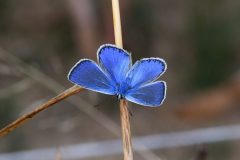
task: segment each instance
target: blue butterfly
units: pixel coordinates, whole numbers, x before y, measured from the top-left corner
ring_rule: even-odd
[[[167,66],[164,60],[159,58],[145,58],[138,61],[132,66],[132,62],[131,55],[127,51],[116,46],[111,44],[105,44],[100,47],[97,52],[98,60],[99,65],[95,62],[89,59],[83,59],[76,63],[70,71],[68,75],[68,79],[73,83],[79,85],[84,88],[94,91],[110,95],[117,95],[119,99],[124,98],[130,101],[141,105],[148,106],[160,106],[163,102],[166,96],[166,88],[167,90],[166,82],[162,81],[154,81],[157,79],[167,70]]]

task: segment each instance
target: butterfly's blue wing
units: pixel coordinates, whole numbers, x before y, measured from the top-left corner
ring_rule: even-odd
[[[115,88],[114,84],[111,80],[99,67],[94,61],[86,59],[82,60],[80,60],[70,71],[68,75],[68,79],[75,84],[79,85],[87,89],[102,93],[107,94],[114,95],[115,93]]]
[[[127,83],[132,87],[133,87],[145,84],[145,83],[150,82],[155,80],[161,75],[164,73],[167,67],[167,66],[164,60],[159,58],[145,58],[138,61],[133,65],[131,69],[127,74]]]
[[[134,103],[135,103],[146,106],[155,107],[160,106],[163,102],[165,98],[166,94],[166,83],[163,81],[156,81],[143,86],[138,87],[140,88],[135,88],[128,91],[125,96],[126,99]]]
[[[115,46],[110,44],[106,44],[106,45],[101,46],[98,51],[98,57],[99,63],[100,65],[107,74],[109,74],[112,79],[113,80],[118,84],[119,84],[125,79],[126,75],[126,74],[129,70],[131,65],[131,58],[130,54],[126,51]]]

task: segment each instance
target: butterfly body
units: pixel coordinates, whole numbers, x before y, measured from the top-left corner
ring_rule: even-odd
[[[165,61],[159,58],[145,58],[138,61],[133,65],[132,64],[131,55],[126,51],[111,44],[107,44],[100,47],[97,53],[98,55],[98,61],[99,65],[92,60],[84,59],[75,64],[68,74],[68,79],[75,84],[79,85],[87,89],[106,94],[112,95],[116,95],[120,99],[124,98],[130,101],[141,105],[150,106],[160,106],[164,100],[166,95],[166,83],[163,81],[154,81],[157,79],[164,73],[167,67]]]

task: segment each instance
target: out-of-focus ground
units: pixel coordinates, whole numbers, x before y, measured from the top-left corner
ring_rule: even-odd
[[[239,45],[240,39],[240,1],[234,0],[223,0],[217,1],[205,0],[201,1],[173,0],[167,1],[161,0],[157,1],[151,0],[120,0],[122,21],[124,48],[132,53],[133,61],[145,57],[160,57],[166,60],[169,70],[160,78],[166,81],[168,86],[167,99],[161,108],[149,108],[131,104],[131,124],[133,137],[164,133],[190,130],[207,127],[226,126],[240,123],[240,49]],[[61,0],[56,1],[50,0],[1,0],[0,5],[0,127],[4,127],[8,123],[59,93],[72,85],[66,78],[68,72],[75,62],[82,58],[90,58],[96,60],[96,51],[101,44],[108,43],[114,43],[114,38],[112,22],[111,4],[110,0],[71,0],[67,1]],[[75,96],[68,101],[64,101],[45,111],[24,125],[5,137],[0,139],[0,153],[7,153],[24,150],[51,147],[61,148],[61,146],[120,138],[115,133],[122,133],[111,122],[119,123],[119,111],[117,98],[87,91]],[[239,160],[240,155],[239,151],[240,147],[239,139],[225,142],[198,144],[186,147],[180,147],[152,150],[153,153],[165,160]],[[91,160],[100,159],[116,160],[122,159],[120,154],[105,157],[91,158]],[[135,159],[141,160],[145,158],[136,153]],[[101,124],[108,124],[109,119],[104,119],[105,115],[111,120],[110,124],[104,126]]]

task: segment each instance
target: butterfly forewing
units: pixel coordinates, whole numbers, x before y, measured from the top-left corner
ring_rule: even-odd
[[[109,74],[112,79],[113,80],[118,84],[120,84],[125,78],[126,74],[129,70],[131,65],[131,58],[130,54],[126,51],[115,46],[113,45],[107,44],[100,47],[100,49],[98,51],[98,58],[100,66]]]
[[[159,58],[146,58],[136,62],[131,69],[127,74],[127,79],[130,86],[133,87],[143,85],[149,82],[151,82],[155,80],[161,75],[165,72],[167,66],[164,60]]]
[[[79,85],[87,89],[102,93],[107,94],[114,95],[116,91],[115,92],[115,88],[114,84],[110,78],[102,71],[94,61],[86,59],[82,60],[81,60],[71,69],[70,73],[69,71],[68,79],[75,84]]]

